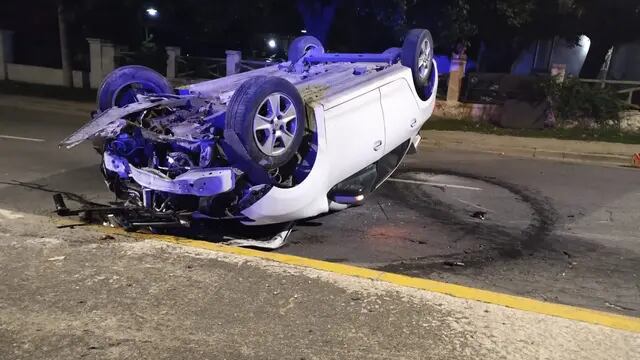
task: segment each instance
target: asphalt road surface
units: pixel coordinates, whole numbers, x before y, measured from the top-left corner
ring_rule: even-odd
[[[562,303],[636,316],[640,313],[640,170],[505,157],[493,155],[446,151],[424,151],[408,158],[400,169],[363,206],[305,221],[297,225],[288,245],[277,251],[330,261],[348,263],[387,271],[440,280]],[[70,200],[104,202],[113,198],[105,188],[98,170],[99,157],[89,146],[83,145],[69,151],[57,149],[57,143],[87,120],[81,117],[6,107],[0,107],[0,209],[50,215],[52,209],[51,194],[62,191]]]

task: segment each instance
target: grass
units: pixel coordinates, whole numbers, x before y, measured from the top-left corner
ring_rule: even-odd
[[[538,138],[551,138],[565,140],[598,141],[631,144],[640,144],[640,133],[626,133],[614,128],[596,129],[573,128],[571,129],[558,128],[537,130],[538,129],[511,129],[501,128],[491,124],[469,120],[461,120],[436,117],[432,117],[423,127],[424,130],[462,131],[488,134]]]
[[[0,81],[0,94],[7,94],[40,97],[62,100],[95,102],[96,96],[96,90],[79,88],[68,88],[57,86],[33,84],[11,81]]]

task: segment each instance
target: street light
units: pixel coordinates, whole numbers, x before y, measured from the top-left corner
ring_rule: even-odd
[[[276,48],[276,44],[277,45],[275,40],[273,39],[269,39],[267,43],[270,48],[272,49]]]
[[[152,7],[149,7],[145,9],[145,13],[148,18],[153,19],[157,18],[159,16],[159,12],[156,8]],[[153,20],[147,20],[149,21],[144,21],[145,38],[145,42],[150,40],[149,28],[150,24]]]
[[[300,32],[304,34],[308,33],[307,32],[307,30],[305,29],[301,29]]]
[[[154,18],[158,16],[159,14],[158,10],[152,7],[150,7],[146,9],[146,14],[151,17]]]

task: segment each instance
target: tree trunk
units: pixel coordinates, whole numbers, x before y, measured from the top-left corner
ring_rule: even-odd
[[[59,1],[57,6],[59,31],[60,43],[61,61],[62,65],[63,85],[66,87],[73,87],[73,76],[72,72],[70,51],[69,51],[67,34],[66,27],[66,23],[64,11],[64,6],[62,2],[63,1]]]

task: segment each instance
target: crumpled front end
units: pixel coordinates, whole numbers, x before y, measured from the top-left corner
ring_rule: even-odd
[[[239,146],[224,136],[224,108],[211,101],[187,95],[183,96],[150,96],[140,97],[139,101],[122,107],[113,107],[97,115],[87,124],[63,141],[60,145],[70,148],[86,140],[91,140],[102,157],[102,172],[110,190],[129,206],[143,207],[158,212],[172,212],[207,218],[251,220],[240,215],[241,210],[255,202],[273,186],[268,172],[254,165],[235,150]]]

